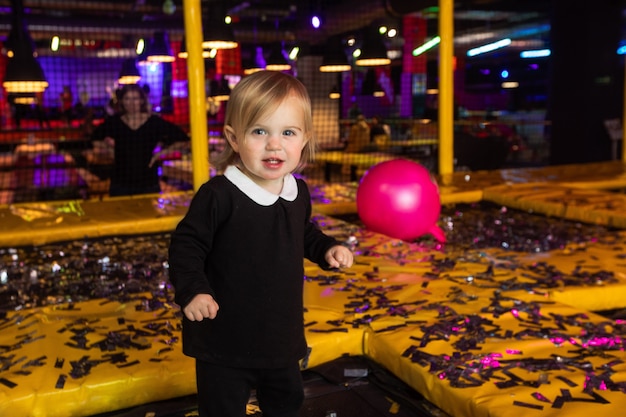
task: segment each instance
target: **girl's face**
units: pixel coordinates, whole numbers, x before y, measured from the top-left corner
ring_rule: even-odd
[[[274,111],[258,121],[246,131],[243,138],[237,137],[232,131],[227,137],[234,150],[238,153],[242,163],[241,169],[258,185],[271,192],[279,194],[282,189],[283,177],[296,169],[300,161],[302,151],[307,142],[304,117],[300,101],[295,96],[289,95]]]
[[[128,91],[124,96],[122,100],[122,104],[124,109],[127,113],[136,114],[141,112],[142,100],[140,93],[136,91]]]

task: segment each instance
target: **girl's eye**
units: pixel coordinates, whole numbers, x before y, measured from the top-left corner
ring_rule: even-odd
[[[260,128],[256,128],[252,130],[252,134],[256,135],[260,135],[265,134],[265,130]]]
[[[295,135],[295,132],[291,130],[287,130],[283,132],[283,135],[286,136],[290,136]]]

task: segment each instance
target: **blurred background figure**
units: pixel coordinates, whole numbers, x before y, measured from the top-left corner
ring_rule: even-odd
[[[119,112],[106,118],[103,123],[95,128],[92,135],[93,141],[103,141],[112,151],[114,161],[111,176],[109,192],[110,196],[119,196],[160,192],[159,166],[162,158],[175,151],[189,150],[189,137],[183,130],[176,125],[152,113],[144,89],[134,84],[124,85],[119,94]]]
[[[69,85],[65,85],[62,92],[60,94],[61,117],[66,126],[70,126],[72,119],[73,99],[73,95],[71,89]]]

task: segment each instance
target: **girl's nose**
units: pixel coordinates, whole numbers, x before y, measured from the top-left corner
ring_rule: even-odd
[[[268,137],[266,144],[266,148],[270,150],[277,150],[281,148],[279,135],[271,134]]]

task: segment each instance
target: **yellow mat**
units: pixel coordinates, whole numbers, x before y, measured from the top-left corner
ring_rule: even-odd
[[[305,322],[310,351],[302,367],[313,367],[346,354],[365,354],[382,364],[450,415],[474,417],[619,415],[626,405],[626,356],[623,352],[624,323],[611,322],[587,311],[626,307],[626,231],[545,253],[516,253],[495,248],[440,251],[393,239],[325,217],[321,222],[325,230],[343,240],[352,235],[358,242],[356,264],[347,271],[323,271],[305,262]],[[10,312],[0,319],[0,416],[28,417],[85,416],[193,393],[196,389],[192,361],[181,354],[178,309],[166,299],[154,299],[146,293],[132,300],[107,302],[100,300]],[[598,187],[581,187],[581,169],[541,170],[472,174],[469,178],[459,175],[442,188],[442,201],[465,200],[468,195],[550,215],[622,227],[623,209],[620,196],[600,189],[619,187],[623,177],[619,164],[598,168],[587,184],[595,183]],[[3,208],[0,218],[2,247],[121,234],[148,233],[171,230],[187,209],[188,193],[117,200],[16,205]],[[334,192],[346,197],[338,203],[350,205],[350,191],[335,188]]]
[[[454,253],[420,249],[416,245],[358,229],[329,218],[322,222],[331,234],[344,239],[349,232],[359,243],[357,262],[352,269],[341,271],[322,271],[307,261],[304,299],[306,332],[310,351],[302,367],[313,367],[341,356],[365,354],[382,364],[423,394],[436,405],[453,414],[477,417],[519,415],[527,410],[528,404],[550,410],[552,405],[530,397],[535,391],[555,402],[561,389],[568,389],[572,397],[590,399],[582,389],[586,371],[572,366],[564,370],[547,369],[535,372],[513,366],[510,371],[526,382],[548,377],[549,384],[531,388],[523,384],[502,388],[496,386],[505,371],[499,370],[477,387],[459,388],[452,386],[449,379],[430,371],[432,366],[410,361],[405,352],[424,338],[423,326],[446,326],[455,319],[460,330],[470,317],[486,320],[474,332],[497,328],[496,334],[475,345],[456,360],[454,367],[467,368],[488,355],[504,355],[503,359],[556,361],[551,355],[576,356],[570,351],[581,348],[570,341],[592,332],[588,324],[603,320],[592,315],[590,319],[577,318],[579,325],[566,325],[562,337],[565,341],[560,347],[546,339],[546,332],[559,328],[558,316],[577,317],[609,294],[616,299],[626,299],[622,261],[613,248],[626,246],[626,238],[621,235],[607,244],[591,243],[584,248],[567,248],[547,254],[517,254],[494,249]],[[83,416],[193,393],[195,389],[193,363],[181,354],[178,309],[167,301],[147,296],[124,302],[105,302],[101,300],[12,312],[0,324],[0,341],[3,370],[0,375],[0,415],[23,416]],[[536,283],[523,267],[548,259],[558,259],[557,268],[564,271],[590,272],[598,269],[598,264],[580,262],[583,254],[606,261],[622,273],[611,283],[586,287],[566,286],[550,289],[500,291],[514,281]],[[420,351],[422,355],[452,355],[463,350],[454,344],[462,335],[434,333],[430,342]],[[599,375],[603,365],[625,357],[622,352],[597,346],[597,352],[589,358]],[[603,411],[625,406],[622,392],[598,391],[610,404],[585,403],[584,412],[598,408]],[[618,364],[611,366],[613,381],[626,380],[626,369]],[[621,346],[621,330],[608,327],[617,346]],[[512,335],[525,329],[537,330],[518,339]],[[501,296],[499,313],[494,307],[494,297],[499,291]],[[558,377],[563,375],[578,385],[570,387]],[[511,306],[518,306],[520,319],[511,314]],[[568,415],[581,415],[568,403]],[[441,263],[448,258],[456,261],[442,269]],[[568,292],[576,306],[566,306]],[[514,406],[519,399],[525,406]],[[512,258],[518,266],[511,269]],[[579,291],[587,295],[577,299]]]

